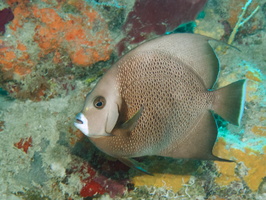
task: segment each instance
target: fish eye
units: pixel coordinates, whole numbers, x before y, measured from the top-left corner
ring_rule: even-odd
[[[94,107],[98,109],[100,109],[104,108],[104,107],[106,103],[106,102],[105,98],[101,96],[97,96],[99,97],[96,97],[93,103]]]

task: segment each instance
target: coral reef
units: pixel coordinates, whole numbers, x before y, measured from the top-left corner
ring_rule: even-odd
[[[190,160],[179,160],[168,158],[149,157],[146,162],[142,162],[147,166],[149,166],[148,172],[153,173],[153,176],[148,175],[138,174],[132,178],[132,182],[134,183],[135,187],[145,186],[150,187],[162,187],[175,193],[179,191],[184,185],[188,183],[193,174],[197,170],[201,163],[202,162]]]
[[[94,168],[89,164],[85,163],[80,166],[72,166],[71,174],[72,173],[78,173],[82,175],[81,182],[83,186],[82,187],[80,191],[80,196],[85,197],[92,197],[98,195],[98,196],[107,193],[112,197],[119,196],[123,195],[127,189],[126,186],[129,181],[128,180],[124,180],[116,181],[118,180],[113,180],[103,175],[98,174]]]
[[[266,176],[265,167],[266,167],[265,160],[266,156],[265,155],[266,150],[265,146],[260,150],[253,150],[251,146],[247,146],[244,150],[240,150],[236,148],[230,148],[226,147],[226,143],[222,138],[217,142],[215,151],[219,156],[223,156],[237,161],[237,163],[229,163],[231,164],[218,162],[216,163],[217,167],[219,173],[220,171],[220,177],[216,178],[216,182],[220,185],[226,186],[235,181],[241,181],[243,180],[252,191],[257,191],[265,176]],[[266,140],[259,141],[263,144]]]
[[[170,32],[177,28],[180,24],[188,22],[195,19],[195,18],[202,9],[206,2],[206,0],[194,0],[190,1],[176,0],[136,0],[133,10],[129,13],[126,21],[123,27],[126,37],[119,42],[117,46],[119,54],[123,52],[128,44],[140,43],[141,42],[157,35],[161,35],[167,32]]]
[[[215,87],[221,87],[240,79],[247,78],[247,88],[245,109],[241,125],[237,127],[229,124],[218,117],[219,133],[213,152],[217,156],[233,160],[234,162],[203,161],[175,159],[152,156],[137,159],[153,176],[143,174],[104,154],[97,150],[82,133],[73,126],[74,116],[80,111],[87,93],[92,89],[98,79],[117,58],[115,47],[122,53],[142,41],[173,30],[181,23],[194,19],[207,1],[191,0],[182,5],[190,7],[188,15],[180,13],[185,8],[172,5],[173,1],[152,1],[94,0],[5,0],[0,2],[0,149],[0,199],[33,199],[37,200],[50,199],[195,199],[250,199],[262,200],[266,199],[266,144],[266,119],[265,100],[266,76],[265,59],[266,45],[265,0],[254,0],[246,10],[245,18],[252,16],[236,33],[232,44],[242,51],[221,44],[211,43],[215,49],[221,64],[220,78]],[[209,0],[201,16],[192,23],[194,33],[204,34],[227,42],[242,13],[242,8],[249,0],[228,1]],[[151,8],[157,9],[159,5],[159,9],[154,15]],[[260,5],[255,15],[251,14]],[[164,13],[163,9],[168,9],[169,13]]]
[[[61,93],[61,89],[68,81],[71,86],[75,87],[72,80],[82,77],[85,73],[89,74],[91,69],[87,68],[100,66],[102,61],[107,66],[112,54],[115,45],[119,54],[120,54],[133,47],[128,44],[136,44],[142,41],[175,29],[182,23],[193,20],[204,6],[206,0],[181,1],[171,0],[164,1],[160,0],[152,1],[145,1],[141,0],[124,2],[120,0],[115,0],[111,1],[105,0],[98,1],[80,0],[49,1],[43,0],[34,1],[23,0],[19,1],[15,0],[5,0],[4,6],[6,7],[1,12],[0,32],[6,28],[6,33],[0,37],[0,86],[14,97],[25,100],[30,99],[36,101],[45,100],[59,96],[63,96],[65,92]],[[61,85],[57,88],[53,87],[56,84]]]
[[[225,35],[225,31],[224,26],[222,23],[215,23],[215,26],[214,23],[210,23],[209,21],[204,20],[204,18],[200,18],[202,19],[195,19],[196,25],[194,29],[194,33],[203,35],[219,40]],[[214,22],[214,21],[218,21],[220,18],[215,12],[214,10],[210,8],[207,8],[204,10],[205,14],[205,18],[208,18]]]
[[[248,0],[245,5],[242,9],[243,10],[241,14],[239,15],[238,20],[236,23],[234,28],[233,29],[232,33],[231,33],[229,38],[228,40],[228,44],[231,44],[232,43],[239,28],[243,26],[248,20],[250,20],[255,13],[259,10],[260,6],[257,6],[255,9],[248,17],[244,18],[244,14],[245,15],[248,8],[252,2],[254,0]]]
[[[263,1],[253,0],[226,1],[220,2],[215,1],[217,0],[213,0],[208,2],[209,6],[205,9],[205,17],[196,20],[195,33],[206,35],[214,38],[220,40],[220,39],[230,44],[235,40],[239,40],[241,43],[241,37],[252,34],[259,30],[262,30],[265,25],[262,14],[261,9],[260,9],[263,5]],[[205,18],[209,18],[210,21],[206,21]]]
[[[31,2],[27,0],[23,0],[18,2],[14,0],[8,0],[7,5],[11,7],[4,9],[6,17],[1,23],[5,23],[13,17],[9,13],[14,13],[14,19],[6,26],[7,30],[5,34],[0,39],[0,85],[16,98],[26,99],[39,100],[56,96],[60,89],[53,93],[52,88],[53,81],[50,79],[56,79],[56,82],[62,85],[69,81],[69,77],[80,76],[84,75],[84,70],[77,74],[78,70],[74,72],[74,68],[90,66],[100,61],[105,61],[110,59],[112,42],[107,22],[98,11],[84,1],[63,1],[59,2],[53,1],[49,1]],[[58,68],[62,68],[59,80],[58,78]],[[73,69],[68,70],[69,66]]]

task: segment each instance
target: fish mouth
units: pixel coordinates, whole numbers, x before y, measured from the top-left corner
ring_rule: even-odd
[[[84,114],[82,113],[80,113],[76,115],[76,121],[74,123],[75,127],[79,129],[81,132],[87,136],[89,136],[89,132],[88,121]]]
[[[76,118],[76,122],[74,123],[79,124],[83,124],[83,121],[78,118]]]

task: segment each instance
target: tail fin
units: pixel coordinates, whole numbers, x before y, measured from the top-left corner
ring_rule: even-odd
[[[235,125],[240,125],[240,122],[243,114],[246,91],[246,80],[239,80],[215,91],[214,90],[215,100],[213,106],[213,108],[214,112],[221,116],[224,119]]]

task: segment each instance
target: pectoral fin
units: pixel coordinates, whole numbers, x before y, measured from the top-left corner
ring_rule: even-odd
[[[133,168],[137,170],[143,172],[141,173],[145,173],[145,174],[153,176],[153,174],[151,173],[139,166],[140,165],[139,162],[136,161],[136,160],[128,158],[120,157],[122,158],[118,158],[120,161],[128,166]]]
[[[143,111],[143,107],[142,107],[132,116],[134,117],[132,117],[121,125],[119,128],[119,129],[123,129],[127,131],[127,132],[131,132],[136,126],[139,118],[140,118]]]

